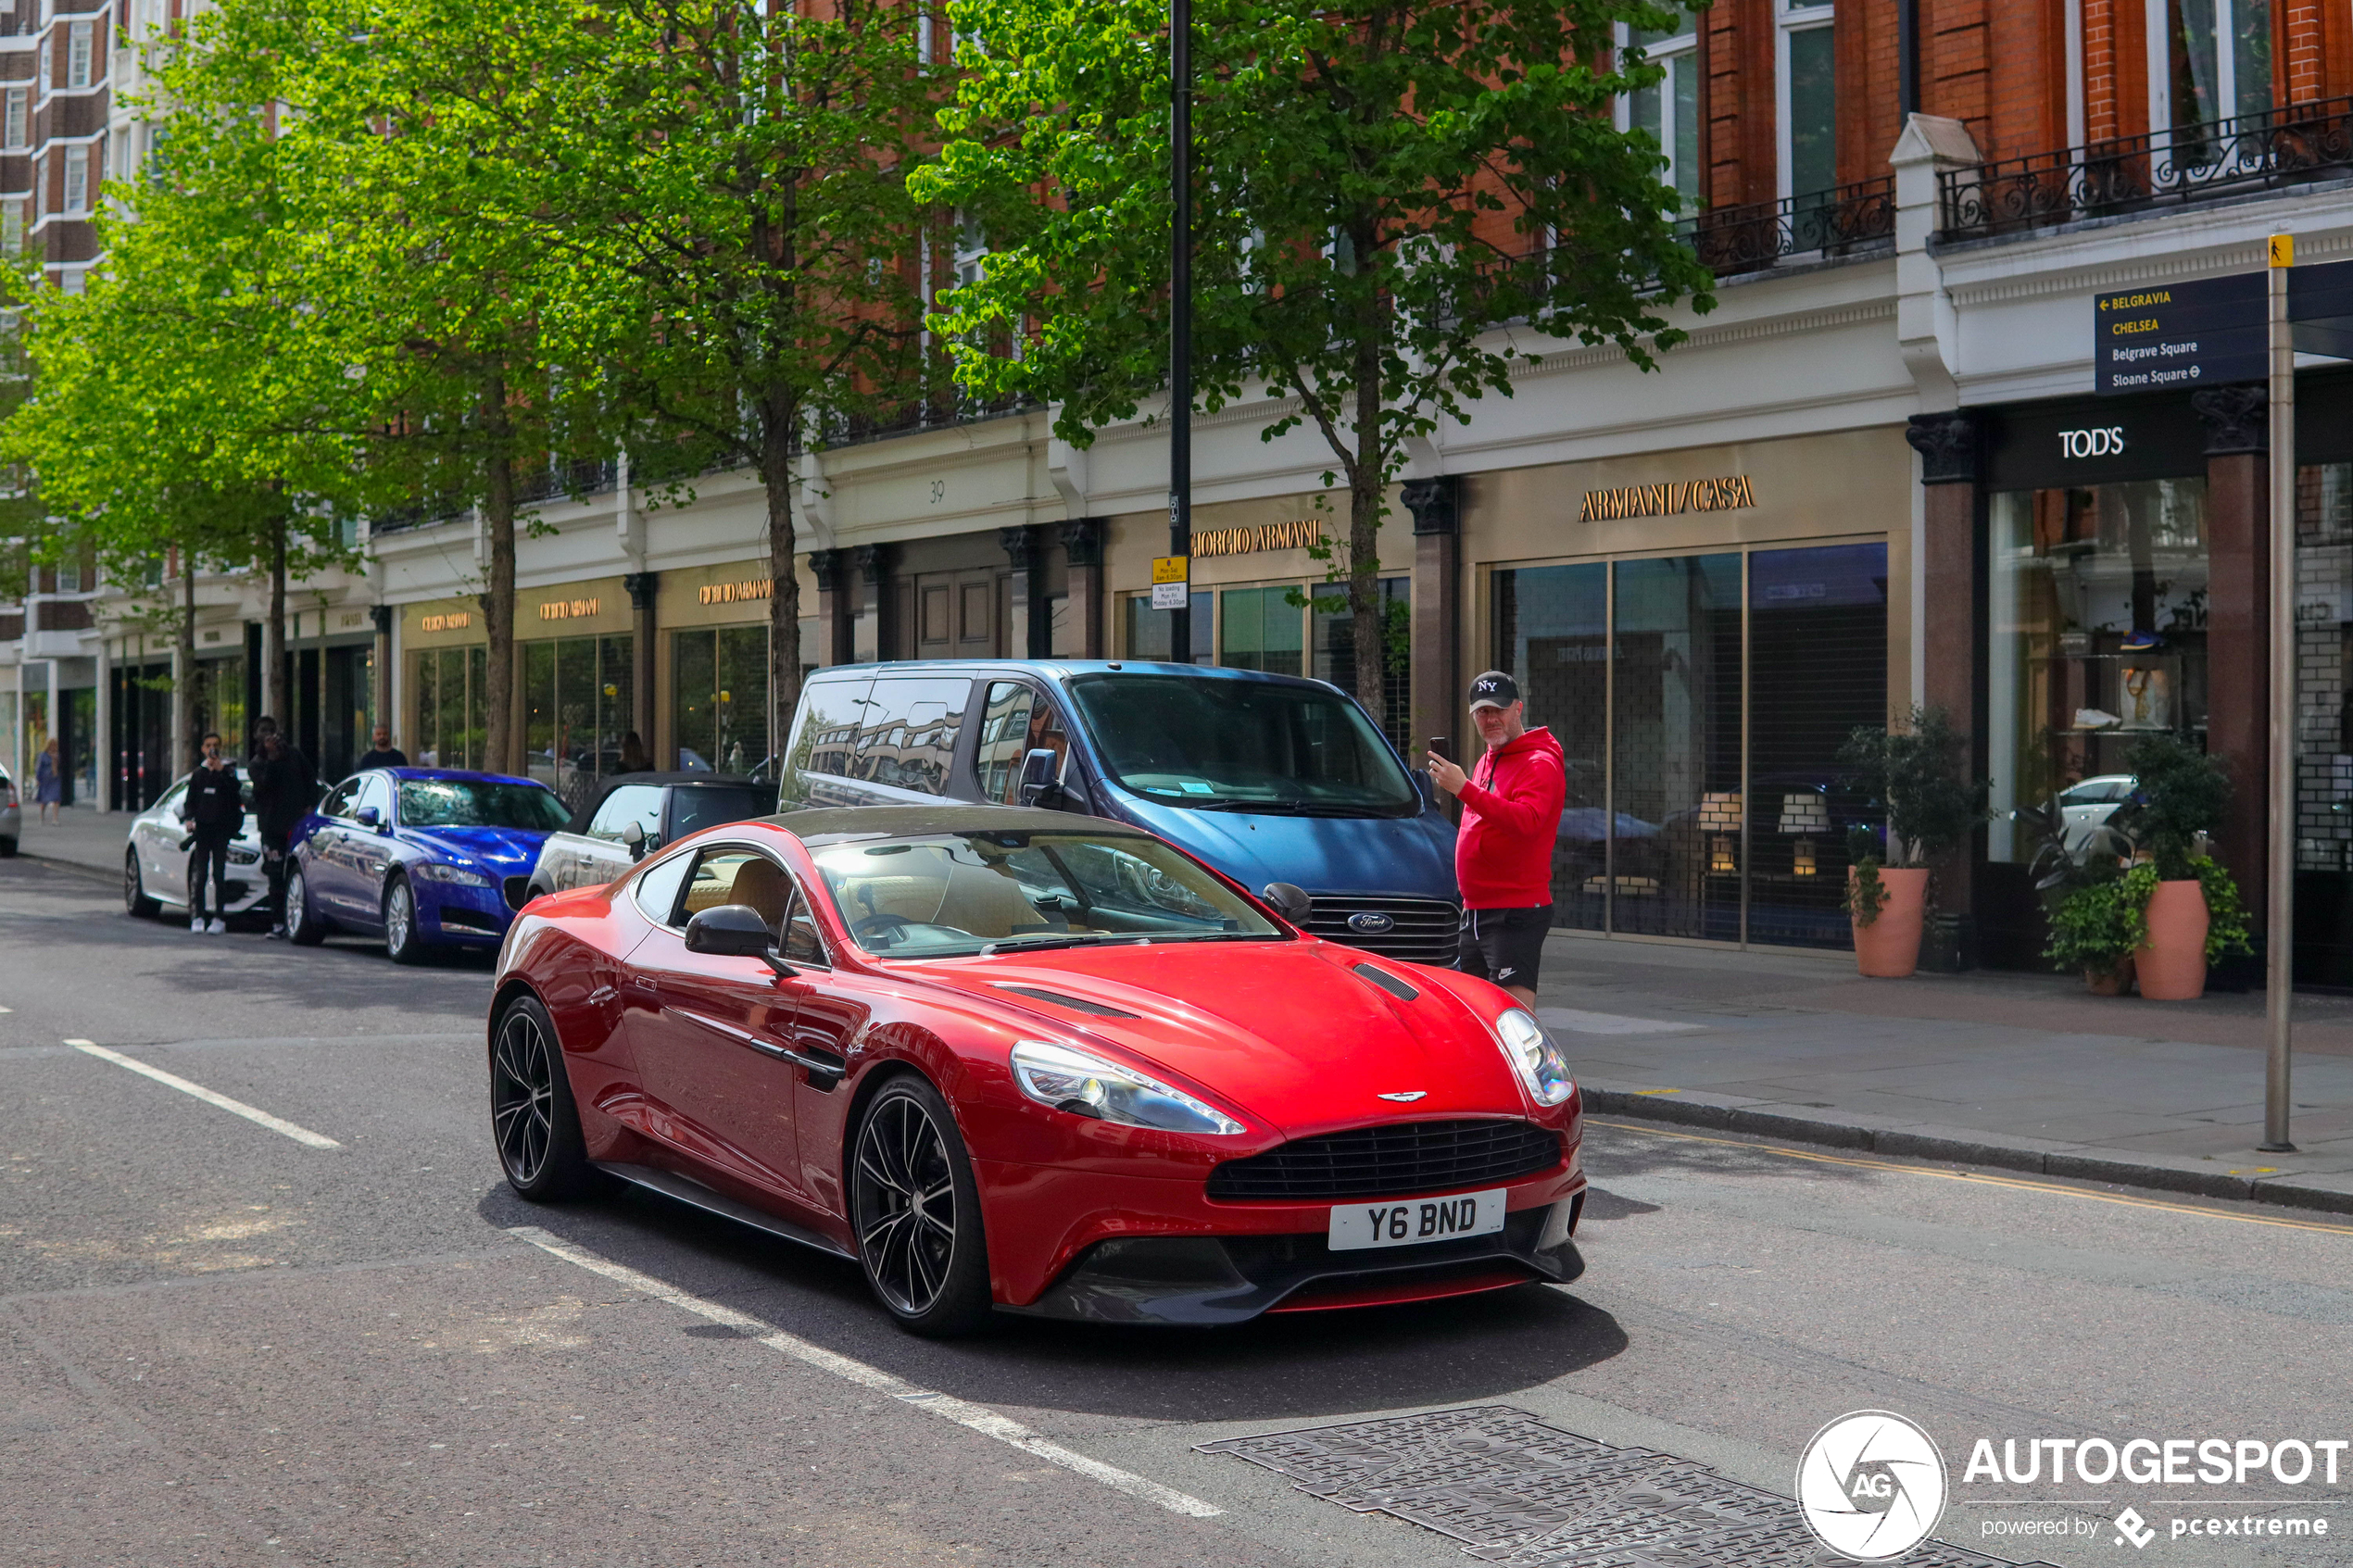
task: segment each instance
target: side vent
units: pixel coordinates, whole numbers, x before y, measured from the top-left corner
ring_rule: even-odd
[[[1106,1004],[1074,997],[1042,988],[1001,983],[998,988],[1043,1001],[1076,1011],[1095,1016],[1117,1018],[1137,1018],[1140,1015]]]
[[[1417,998],[1420,993],[1403,979],[1374,964],[1360,962],[1353,966],[1353,972],[1376,986],[1403,1000],[1411,1001]]]

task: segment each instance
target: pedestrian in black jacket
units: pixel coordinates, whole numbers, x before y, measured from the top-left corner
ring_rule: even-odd
[[[316,804],[316,791],[306,759],[280,732],[275,721],[265,716],[255,726],[260,751],[248,764],[258,830],[262,842],[271,918],[271,939],[284,939],[284,892],[290,863],[288,857],[291,837]]]
[[[180,814],[191,831],[191,851],[187,872],[191,932],[216,935],[225,933],[227,848],[244,825],[245,813],[236,770],[222,755],[220,735],[208,732],[201,739],[203,759],[191,776]],[[208,874],[210,880],[212,914],[208,921],[206,890]]]
[[[371,748],[362,755],[356,765],[356,771],[367,771],[379,768],[396,768],[409,766],[405,753],[392,745],[391,730],[388,726],[380,724],[373,729]]]

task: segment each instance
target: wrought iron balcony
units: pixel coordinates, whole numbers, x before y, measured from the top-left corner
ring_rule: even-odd
[[[1957,241],[2048,228],[2087,219],[2128,213],[2353,175],[2353,97],[2294,105],[2262,113],[1941,172],[1939,241]]]
[[[1894,230],[1894,192],[1892,175],[1768,202],[1714,208],[1683,220],[1678,228],[1706,267],[1720,276],[1762,270],[1791,257],[1836,259],[1893,247]]]

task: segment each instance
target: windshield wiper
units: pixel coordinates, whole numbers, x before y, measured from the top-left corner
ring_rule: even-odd
[[[1103,935],[1057,935],[998,939],[984,944],[978,950],[979,956],[988,956],[1006,951],[1033,951],[1090,945],[1138,944],[1151,941],[1150,936]]]

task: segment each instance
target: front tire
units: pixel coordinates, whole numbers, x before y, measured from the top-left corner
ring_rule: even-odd
[[[501,1016],[493,1037],[490,1066],[493,1132],[505,1178],[516,1193],[530,1202],[555,1202],[584,1196],[597,1187],[597,1173],[588,1160],[560,1045],[549,1016],[538,999],[525,995],[512,1003]]]
[[[859,1123],[849,1177],[851,1216],[869,1287],[903,1329],[925,1337],[947,1337],[975,1333],[991,1319],[991,1298],[987,1251],[976,1186],[967,1152],[944,1098],[926,1080],[911,1075],[893,1080],[877,1094]]]
[[[418,915],[413,889],[405,877],[395,877],[387,887],[384,898],[384,923],[385,949],[388,957],[397,964],[413,965],[425,961],[426,947],[418,933]]]
[[[297,946],[315,946],[321,943],[326,934],[325,923],[316,911],[314,904],[308,895],[307,878],[297,863],[289,868],[284,897],[284,927],[289,941]]]
[[[126,914],[131,918],[150,919],[157,915],[160,908],[158,902],[145,893],[143,876],[136,851],[126,852],[124,880],[124,902]],[[14,841],[7,841],[13,850]]]

